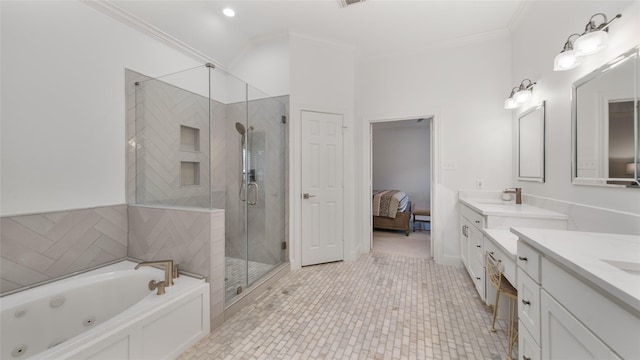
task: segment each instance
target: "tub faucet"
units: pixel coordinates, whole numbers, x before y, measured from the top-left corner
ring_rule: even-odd
[[[522,204],[522,193],[521,188],[516,188],[512,189],[506,189],[502,192],[506,194],[510,194],[512,193],[516,195],[516,204]]]
[[[165,273],[164,281],[165,287],[173,286],[173,276],[174,272],[173,267],[173,260],[162,260],[160,261],[149,261],[141,262],[135,266],[135,271],[141,267],[146,266],[163,266]]]

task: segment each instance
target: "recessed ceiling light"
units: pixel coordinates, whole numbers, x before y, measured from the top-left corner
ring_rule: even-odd
[[[234,17],[235,15],[235,11],[233,9],[229,8],[225,8],[224,10],[223,8],[223,14],[227,16],[228,17]]]

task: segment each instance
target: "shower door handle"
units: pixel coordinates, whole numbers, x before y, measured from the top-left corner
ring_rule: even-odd
[[[259,194],[259,187],[257,183],[255,182],[250,182],[247,186],[247,199],[248,197],[250,188],[253,187],[255,188],[254,193],[254,199],[253,201],[249,201],[248,199],[248,204],[251,205],[256,205],[258,204]]]

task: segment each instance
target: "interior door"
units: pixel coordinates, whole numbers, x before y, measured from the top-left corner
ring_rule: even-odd
[[[301,117],[302,129],[302,233],[301,266],[344,260],[343,239],[343,182],[342,127],[343,115],[308,111],[302,111]]]

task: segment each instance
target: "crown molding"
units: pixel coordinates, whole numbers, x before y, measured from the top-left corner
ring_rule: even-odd
[[[152,37],[166,45],[192,58],[197,61],[204,63],[212,63],[216,66],[226,71],[225,67],[219,62],[211,58],[202,52],[190,46],[169,34],[121,8],[108,0],[80,0],[81,2],[110,17],[140,32]]]

